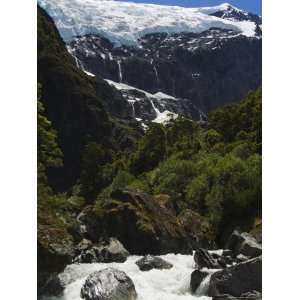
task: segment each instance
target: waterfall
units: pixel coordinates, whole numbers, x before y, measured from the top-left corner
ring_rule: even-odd
[[[155,106],[152,99],[150,99],[151,104],[156,114],[156,117],[160,115],[161,113],[160,112]]]
[[[123,80],[122,71],[121,64],[121,60],[117,60],[118,67],[119,73],[119,82],[122,82]]]
[[[150,63],[153,67],[154,72],[156,77],[157,85],[159,88],[159,83],[158,72],[156,67],[154,63],[153,65],[154,60],[152,58],[150,62]]]
[[[136,101],[132,101],[128,100],[128,101],[132,108],[132,116],[135,117],[135,111],[134,102]]]
[[[197,289],[195,294],[199,296],[205,296],[207,295],[210,282],[211,277],[213,273],[209,273],[200,284],[198,288]]]
[[[69,53],[75,60],[76,66],[88,75],[94,77],[95,75],[89,72],[85,69],[81,60],[77,58],[70,46],[67,46],[67,49]]]

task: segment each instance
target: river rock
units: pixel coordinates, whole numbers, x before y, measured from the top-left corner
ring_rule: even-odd
[[[125,272],[112,268],[108,268],[103,270],[97,271],[89,275],[86,280],[82,288],[81,287],[80,297],[86,300],[133,300],[137,299],[137,295],[134,284],[130,277],[127,276]]]
[[[235,297],[227,294],[223,295],[220,295],[212,298],[212,300],[243,300],[241,299],[250,300],[262,300],[262,295],[261,293],[256,291],[252,291],[252,292],[245,293],[243,294],[239,297]]]
[[[197,289],[200,285],[201,283],[208,274],[207,272],[202,271],[198,270],[194,270],[191,275],[190,288],[192,293],[195,293]]]
[[[253,291],[257,291],[261,292],[262,288],[262,256],[243,262],[231,267],[215,272],[211,277],[209,288],[208,295],[212,297],[227,294],[231,295],[235,297],[240,297],[244,293]]]
[[[220,266],[218,262],[212,256],[207,250],[201,248],[197,250],[196,249],[194,256],[194,260],[196,263],[198,269],[206,268],[211,269],[216,269],[220,268]]]
[[[240,233],[239,231],[235,230],[230,237],[227,243],[227,247],[233,251],[236,255],[241,254],[242,254],[251,258],[259,256],[262,252],[262,248],[260,244],[259,244],[253,236],[248,233],[244,232],[245,233]]]
[[[224,295],[220,295],[212,298],[212,300],[238,300],[237,298],[227,294],[222,294]],[[246,298],[245,300],[247,300]]]
[[[89,249],[93,246],[93,244],[90,240],[83,238],[85,239],[83,239],[76,245],[75,250],[77,254],[79,254]]]
[[[81,237],[92,241],[93,242],[97,242],[99,239],[99,223],[97,215],[95,213],[92,205],[88,205],[79,213],[76,219],[78,225],[77,228],[78,233]]]
[[[192,254],[192,247],[189,242],[188,233],[178,221],[177,216],[169,209],[160,204],[155,198],[148,194],[140,191],[128,190],[124,190],[116,190],[111,193],[111,198],[104,202],[101,208],[102,213],[99,219],[100,223],[98,228],[111,236],[117,237],[131,253],[144,255],[147,254],[160,255],[170,253]]]
[[[63,282],[59,276],[59,274],[51,273],[53,274],[50,274],[45,283],[43,287],[42,294],[45,295],[53,296],[57,296],[61,295],[65,287]]]
[[[37,291],[38,295],[47,295],[52,294],[54,290],[53,286],[57,286],[57,292],[54,292],[55,294],[59,294],[62,289],[60,283],[57,279],[57,275],[64,270],[67,265],[71,263],[74,256],[74,244],[72,238],[65,229],[59,228],[49,225],[43,225],[39,224],[38,226],[37,261],[37,269],[38,273],[37,284]]]
[[[253,292],[248,292],[241,295],[241,299],[242,298],[249,300],[262,300],[262,296],[261,292],[255,291],[251,291]]]
[[[156,257],[151,255],[147,255],[137,261],[136,262],[136,263],[141,271],[148,271],[152,269],[170,269],[174,266],[172,264],[166,261],[159,257]]]
[[[243,262],[249,260],[249,257],[246,256],[242,254],[240,254],[236,256],[236,260],[239,262]]]
[[[74,260],[74,262],[79,263],[89,263],[100,262],[104,263],[117,262],[125,262],[127,258],[130,254],[124,247],[121,242],[114,238],[109,238],[108,240],[104,240],[97,245],[92,245],[86,240],[81,242],[79,248],[84,249],[80,253]]]

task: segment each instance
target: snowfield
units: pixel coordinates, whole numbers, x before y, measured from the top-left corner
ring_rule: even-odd
[[[216,27],[226,29],[231,29],[249,37],[255,36],[256,23],[249,21],[241,21],[228,20],[208,15],[219,10],[235,9],[227,4],[209,8],[187,8],[176,6],[168,6],[149,4],[143,4],[128,2],[110,0],[38,0],[39,5],[45,9],[54,20],[64,40],[68,42],[75,36],[92,33],[101,35],[107,38],[117,46],[121,44],[136,46],[138,45],[138,39],[148,33],[165,32],[169,33],[192,32],[202,32],[212,27]]]

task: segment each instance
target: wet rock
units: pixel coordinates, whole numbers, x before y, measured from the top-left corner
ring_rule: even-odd
[[[37,289],[38,295],[40,295],[52,293],[53,289],[52,287],[56,285],[59,286],[59,283],[55,282],[57,274],[63,271],[66,266],[71,263],[74,256],[74,245],[72,237],[68,233],[65,229],[58,227],[48,225],[44,225],[38,224],[38,240],[37,251],[38,255],[37,260],[37,269],[38,273],[37,284]],[[60,291],[61,287],[56,290]]]
[[[242,298],[249,300],[260,300],[262,299],[262,295],[261,292],[255,291],[250,291],[252,292],[248,292],[241,295],[241,299]]]
[[[240,254],[236,256],[237,261],[239,262],[243,262],[249,260],[249,257],[246,256],[242,254]]]
[[[76,253],[79,254],[89,249],[93,246],[93,244],[90,240],[84,239],[83,239],[80,241],[81,242],[77,244],[75,248]]]
[[[108,268],[103,270],[97,271],[89,275],[86,280],[82,288],[81,287],[80,297],[86,300],[133,300],[137,299],[137,295],[133,281],[127,276],[125,272],[112,268]]]
[[[236,230],[235,230],[230,237],[227,244],[227,247],[233,251],[236,255],[241,254],[242,254],[251,258],[259,256],[262,252],[262,248],[261,246],[256,240],[253,236],[248,233],[244,232],[245,233],[241,233]]]
[[[237,298],[227,294],[222,294],[224,295],[220,295],[212,298],[212,300],[238,300]]]
[[[76,220],[78,224],[78,234],[83,237],[82,238],[90,240],[93,242],[97,242],[99,238],[100,235],[99,226],[100,225],[97,217],[93,209],[93,206],[89,205],[88,205],[79,213],[76,219]]]
[[[236,297],[226,294],[217,296],[212,298],[212,300],[247,300],[262,300],[262,294],[260,292],[254,291],[252,292],[245,293],[239,296],[240,297]]]
[[[173,267],[173,265],[159,257],[156,257],[151,255],[147,255],[137,261],[136,262],[136,263],[141,271],[148,271],[152,269],[169,269]]]
[[[190,288],[192,293],[195,293],[197,289],[200,285],[203,280],[205,279],[208,274],[207,272],[202,271],[198,270],[194,270],[191,275]]]
[[[40,290],[40,293],[44,295],[51,296],[59,296],[63,291],[65,287],[64,284],[60,278],[58,274],[53,273],[48,277],[47,278],[45,283],[43,286],[42,290]]]
[[[199,269],[205,268],[212,269],[220,268],[220,266],[218,262],[212,256],[207,250],[201,248],[196,251],[195,252],[194,257],[194,261],[195,261],[198,268]]]
[[[235,297],[238,297],[244,293],[255,291],[261,292],[262,288],[262,256],[243,262],[231,267],[215,272],[211,277],[208,294],[210,296],[217,296],[225,294],[231,295]]]
[[[80,253],[74,260],[74,262],[79,263],[91,263],[100,262],[104,263],[117,262],[125,262],[127,258],[130,254],[124,247],[121,242],[114,238],[111,238],[103,241],[96,245],[91,245],[87,240],[83,241],[79,247],[83,249]]]
[[[227,262],[225,258],[223,257],[221,257],[217,259],[218,264],[223,268],[226,268],[227,266]]]
[[[233,251],[229,249],[224,249],[222,253],[222,256],[233,256]]]

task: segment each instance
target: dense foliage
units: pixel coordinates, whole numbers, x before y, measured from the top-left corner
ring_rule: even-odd
[[[43,11],[38,9],[38,79],[41,83],[38,90],[38,241],[45,246],[50,239],[71,241],[76,236],[71,234],[76,224],[76,215],[87,205],[92,204],[100,218],[108,207],[125,206],[121,199],[114,199],[120,190],[142,191],[172,210],[177,217],[191,209],[204,224],[210,239],[217,238],[230,227],[251,225],[261,212],[261,89],[251,93],[240,103],[228,105],[210,113],[207,124],[202,124],[183,118],[179,118],[164,126],[160,124],[151,124],[142,138],[141,130],[135,121],[126,121],[116,118],[123,115],[120,95],[104,84],[100,84],[77,69],[75,63],[66,50],[53,22]],[[142,208],[138,207],[137,213],[141,219],[141,227],[148,231],[152,223]],[[116,108],[114,113],[108,110]]]
[[[119,171],[111,184],[98,195],[97,206],[101,208],[101,203],[117,188],[122,189],[126,188],[144,191],[153,195],[169,194],[178,215],[183,209],[191,208],[209,219],[214,228],[216,235],[220,234],[226,226],[246,225],[259,215],[261,210],[261,90],[251,93],[242,103],[229,105],[210,113],[208,126],[202,126],[192,121],[180,118],[166,126],[154,124],[140,141],[136,151],[132,153],[130,159],[124,158],[125,163],[119,165]]]

